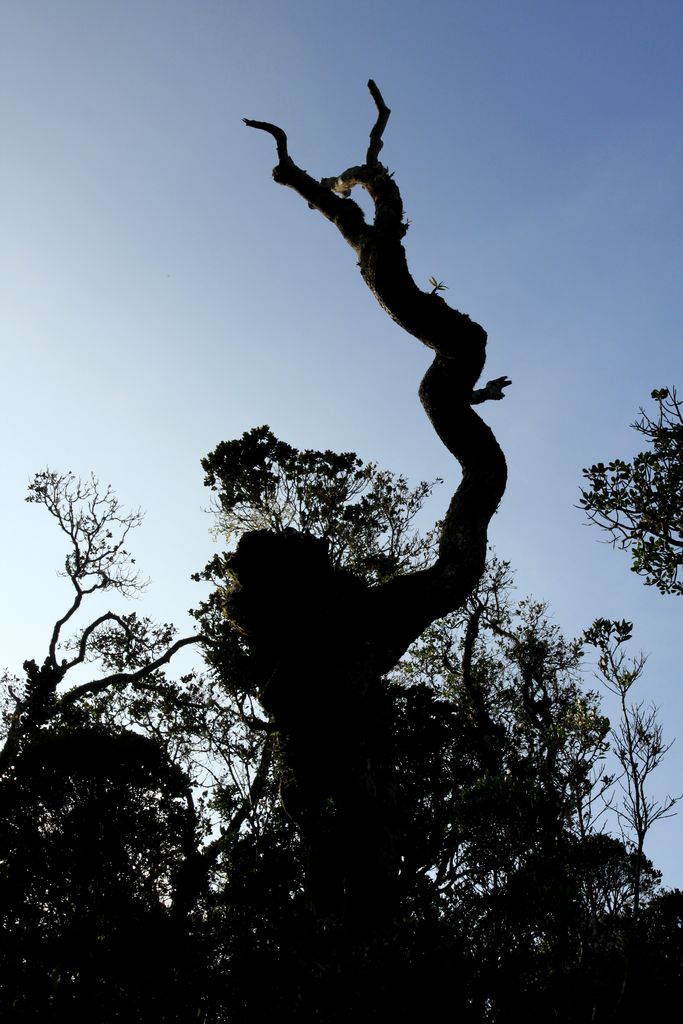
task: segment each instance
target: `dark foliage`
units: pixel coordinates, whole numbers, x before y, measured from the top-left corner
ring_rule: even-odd
[[[656,586],[662,593],[683,594],[683,413],[676,389],[656,389],[650,394],[658,409],[654,416],[641,409],[639,418],[631,425],[648,442],[648,448],[638,454],[629,462],[616,458],[606,465],[602,461],[583,471],[589,485],[582,491],[581,503],[590,520],[609,534],[613,544],[632,553],[632,571],[644,577],[646,585]]]
[[[42,731],[16,760],[0,789],[0,899],[2,926],[0,953],[0,1004],[7,1021],[88,1019],[105,1022],[116,1021],[186,1020],[196,1013],[200,994],[193,990],[196,969],[191,922],[173,909],[173,896],[183,856],[196,845],[195,820],[187,805],[187,781],[156,744],[139,735],[85,725]]]

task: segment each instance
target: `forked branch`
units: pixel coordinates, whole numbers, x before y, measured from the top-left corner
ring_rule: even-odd
[[[390,112],[374,80],[367,84],[377,110],[364,164],[352,166],[335,175],[315,180],[291,159],[284,130],[268,122],[245,119],[246,125],[269,133],[275,140],[279,160],[272,173],[275,181],[292,189],[334,224],[355,252],[362,277],[381,306],[397,324],[437,354],[422,383],[419,395],[437,434],[462,467],[463,478],[444,520],[437,563],[431,569],[392,581],[374,592],[387,614],[387,632],[378,646],[385,648],[384,667],[435,618],[459,607],[476,584],[484,568],[488,524],[500,501],[506,484],[506,463],[493,434],[474,411],[471,405],[503,398],[510,379],[503,376],[491,380],[482,388],[474,390],[485,363],[486,331],[467,315],[448,305],[436,287],[427,292],[419,288],[410,273],[402,241],[407,230],[399,187],[379,156]],[[350,197],[354,186],[366,189],[374,205],[373,223],[367,223],[362,208]],[[384,633],[375,619],[375,636]]]

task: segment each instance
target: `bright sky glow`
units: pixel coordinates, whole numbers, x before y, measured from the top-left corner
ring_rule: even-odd
[[[374,111],[365,83],[374,76],[392,110],[381,158],[396,174],[412,224],[405,243],[417,282],[434,275],[450,287],[445,297],[489,330],[487,378],[507,374],[514,380],[505,402],[483,408],[509,458],[510,484],[490,539],[518,571],[519,592],[547,599],[566,634],[577,633],[597,616],[633,619],[636,647],[652,653],[640,696],[659,704],[667,738],[680,737],[653,782],[658,793],[683,791],[682,601],[646,588],[576,510],[582,466],[637,451],[638,437],[627,427],[654,388],[683,383],[681,342],[682,8],[679,0],[514,0],[442,0],[327,3],[310,0],[5,0],[0,7],[0,111],[2,123],[0,246],[3,502],[0,508],[0,668],[44,657],[52,624],[70,596],[55,571],[64,555],[61,540],[45,513],[23,502],[29,476],[47,465],[110,481],[124,502],[147,509],[146,523],[131,545],[153,584],[140,610],[190,630],[186,611],[200,596],[188,577],[213,553],[199,458],[220,442],[262,422],[297,447],[350,449],[412,479],[446,478],[431,514],[440,515],[457,479],[453,461],[440,446],[415,396],[430,354],[384,316],[358,276],[353,254],[329,224],[269,178],[275,156],[271,138],[243,127],[242,116],[273,121],[286,128],[293,157],[314,176],[328,176],[363,158]],[[683,815],[657,827],[647,850],[670,884],[682,885]]]

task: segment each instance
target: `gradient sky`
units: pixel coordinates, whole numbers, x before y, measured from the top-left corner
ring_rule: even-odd
[[[667,738],[681,737],[652,783],[658,794],[683,791],[682,598],[662,597],[629,572],[628,558],[604,544],[577,509],[582,466],[637,451],[639,438],[628,426],[655,387],[683,383],[680,335],[683,7],[679,0],[478,0],[315,3],[308,0],[0,0],[0,247],[3,500],[0,510],[0,664],[17,671],[25,657],[44,658],[52,624],[70,597],[55,573],[65,549],[44,511],[23,502],[29,476],[46,465],[111,481],[123,502],[146,509],[146,521],[130,546],[153,583],[138,610],[191,629],[186,611],[201,595],[189,577],[214,551],[199,459],[219,442],[262,422],[297,447],[351,449],[415,480],[445,477],[428,515],[439,517],[457,480],[454,463],[436,439],[415,396],[430,354],[383,315],[359,277],[352,252],[326,221],[269,178],[275,155],[271,138],[244,128],[242,116],[273,121],[287,129],[292,156],[314,176],[328,176],[362,160],[375,113],[365,83],[374,76],[392,110],[381,159],[396,173],[412,225],[405,241],[413,274],[423,287],[432,273],[449,286],[446,298],[489,331],[487,378],[507,374],[514,380],[506,401],[482,409],[508,455],[511,482],[490,534],[498,553],[517,568],[519,593],[546,599],[566,634],[576,634],[598,615],[635,621],[634,647],[651,653],[640,696],[659,704]],[[670,884],[683,885],[683,814],[658,826],[647,849]]]

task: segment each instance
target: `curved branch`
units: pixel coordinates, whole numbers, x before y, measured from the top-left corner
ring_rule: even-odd
[[[366,164],[371,165],[377,163],[379,153],[383,146],[383,141],[382,136],[391,112],[384,102],[382,95],[374,80],[370,79],[368,82],[368,88],[377,107],[378,111],[378,115],[377,120],[370,134],[370,142],[366,158]]]
[[[207,636],[200,634],[195,636],[180,639],[168,648],[164,654],[148,664],[133,672],[115,673],[102,679],[88,682],[75,687],[63,694],[60,700],[61,706],[67,706],[74,703],[82,697],[100,692],[112,685],[134,683],[147,677],[169,662],[180,649],[192,644],[210,642]]]
[[[267,132],[273,136],[276,142],[277,152],[280,163],[290,162],[287,145],[287,136],[283,129],[271,123],[243,118],[243,122],[246,126]]]
[[[264,131],[275,138],[279,162],[273,169],[273,177],[276,182],[291,188],[307,201],[310,208],[317,210],[334,223],[344,238],[354,247],[360,244],[364,231],[367,227],[362,209],[354,201],[341,199],[330,187],[317,181],[296,165],[289,155],[287,149],[287,136],[281,128],[270,123],[243,118],[245,125]]]
[[[88,641],[97,628],[107,621],[113,621],[118,623],[124,631],[128,630],[125,622],[117,613],[107,612],[100,616],[92,622],[84,629],[79,642],[77,655],[70,660],[62,663],[62,667],[65,672],[79,664],[83,663],[86,657]]]
[[[486,332],[466,315],[450,307],[440,295],[419,289],[411,276],[401,240],[407,231],[400,191],[386,167],[377,161],[378,144],[389,114],[375,83],[368,84],[380,114],[372,133],[369,154],[373,159],[363,165],[349,168],[340,174],[317,181],[296,165],[287,151],[286,135],[282,129],[267,122],[244,119],[244,124],[267,132],[275,138],[280,161],[273,171],[274,181],[293,189],[311,206],[332,221],[357,254],[361,275],[381,306],[401,327],[435,351],[452,358],[469,359],[470,365],[465,388],[469,395],[484,365]],[[374,223],[368,226],[360,206],[347,197],[356,184],[368,190],[375,208]]]
[[[64,616],[57,620],[54,625],[49,647],[49,662],[55,670],[58,666],[57,657],[57,648],[59,643],[62,627],[69,621],[79,608],[83,599],[83,592],[78,584],[74,584],[76,588],[76,596]]]

